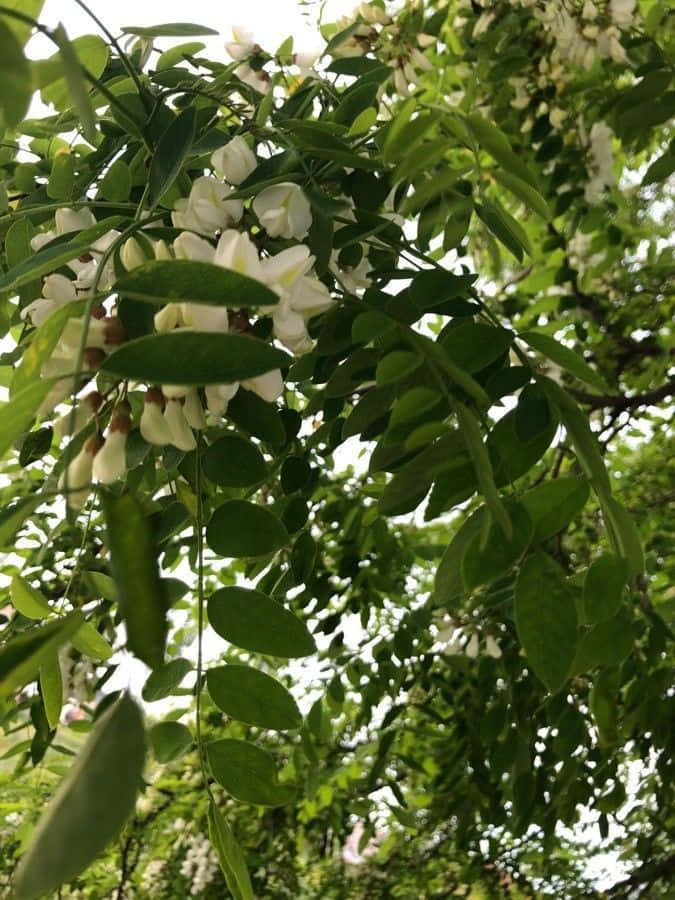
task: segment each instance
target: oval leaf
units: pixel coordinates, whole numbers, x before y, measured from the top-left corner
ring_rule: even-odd
[[[36,589],[23,577],[17,575],[12,578],[10,589],[10,595],[12,603],[16,610],[28,619],[42,619],[50,615],[53,611],[40,591]]]
[[[164,764],[180,756],[188,750],[193,742],[192,734],[184,724],[174,721],[166,721],[158,723],[150,728],[148,734],[149,741],[156,759],[160,763]]]
[[[233,739],[224,739],[207,745],[207,757],[215,779],[236,799],[257,805],[278,806],[290,802],[295,794],[295,788],[291,785],[280,785],[277,780],[277,768],[272,756],[252,743]]]
[[[267,474],[267,468],[262,454],[254,444],[239,435],[232,433],[223,436],[207,449],[204,454],[202,464],[205,475],[216,484],[225,487],[247,487],[263,480]]]
[[[239,307],[245,302],[245,306],[272,305],[278,302],[279,296],[261,282],[232,270],[214,264],[185,259],[153,260],[135,268],[118,279],[114,288],[121,294],[150,303],[163,303],[171,301],[187,301],[213,305]]]
[[[208,601],[208,614],[211,625],[218,634],[237,646],[254,652],[287,658],[303,657],[313,654],[316,649],[314,641],[305,624],[282,605],[261,592],[240,587],[226,587],[215,592]]]
[[[225,557],[234,558],[265,555],[274,552],[284,546],[289,540],[288,534],[282,522],[266,508],[244,500],[229,500],[217,507],[213,513],[206,529],[206,539],[209,546],[215,552]]]
[[[583,592],[584,615],[587,623],[592,624],[602,622],[613,617],[618,611],[623,599],[623,591],[628,575],[628,566],[625,560],[610,554],[605,554],[594,561],[588,570],[584,581]]]
[[[94,726],[80,755],[61,784],[36,828],[29,846],[19,865],[14,883],[16,900],[30,900],[52,892],[61,884],[69,881],[85,869],[119,833],[133,810],[142,774],[145,752],[145,743],[142,717],[138,707],[126,693],[101,716]]]
[[[276,730],[298,729],[302,723],[302,717],[292,696],[277,680],[251,667],[240,665],[227,665],[211,669],[207,673],[207,688],[214,702],[225,713],[235,719],[253,725]]]
[[[110,494],[102,494],[102,501],[107,527],[112,566],[118,590],[120,610],[125,621],[128,648],[140,659],[153,669],[162,666],[166,636],[166,625],[165,618],[168,605],[165,587],[159,575],[155,545],[150,523],[139,502],[135,497],[128,493],[117,497]]]
[[[211,799],[208,813],[209,833],[210,841],[216,852],[228,887],[235,900],[255,900],[244,856],[240,846],[236,840],[227,822],[216,807]]]
[[[150,163],[148,178],[148,192],[146,200],[148,206],[152,209],[171,185],[177,176],[190,150],[195,135],[196,113],[194,106],[190,106],[178,115],[162,135]]]
[[[552,693],[558,691],[568,678],[577,647],[577,618],[574,593],[557,564],[549,557],[541,553],[536,553],[528,558],[523,565],[516,584],[515,601],[515,615],[517,631],[528,662],[534,672]]]
[[[192,669],[192,665],[187,659],[177,658],[156,669],[149,676],[142,689],[142,697],[145,702],[152,702],[162,699],[170,695],[178,687],[185,677]]]
[[[101,369],[119,377],[160,384],[225,384],[256,376],[288,365],[291,359],[286,353],[258,339],[244,335],[180,331],[158,335],[147,335],[125,343],[106,358]]]

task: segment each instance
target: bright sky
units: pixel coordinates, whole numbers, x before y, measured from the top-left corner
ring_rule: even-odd
[[[247,0],[243,2],[204,0],[190,0],[189,4],[176,0],[114,0],[90,0],[88,5],[92,11],[117,37],[123,26],[147,26],[173,22],[188,22],[204,25],[218,30],[221,37],[203,38],[161,39],[158,43],[162,48],[187,40],[203,40],[216,56],[222,58],[224,41],[229,40],[231,25],[242,25],[252,32],[260,45],[268,51],[275,51],[289,34],[293,34],[296,49],[305,50],[318,49],[322,43],[313,24],[320,4],[316,2],[301,3],[297,0]],[[87,33],[98,33],[95,24],[74,0],[46,0],[40,21],[51,27],[62,21],[71,38]],[[356,0],[326,0],[322,21],[329,22],[351,11],[356,4]],[[35,38],[30,49],[36,54],[45,49],[50,56],[54,48],[47,40]]]

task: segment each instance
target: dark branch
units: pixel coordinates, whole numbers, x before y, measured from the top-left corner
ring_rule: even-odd
[[[657,404],[675,393],[675,378],[653,390],[631,396],[621,394],[613,395],[603,395],[574,390],[569,391],[577,400],[593,410],[603,408],[611,408],[618,412],[635,409],[639,407]]]

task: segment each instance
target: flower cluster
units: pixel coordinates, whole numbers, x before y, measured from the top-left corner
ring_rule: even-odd
[[[590,177],[585,187],[585,197],[588,203],[595,205],[601,202],[605,189],[611,187],[615,182],[613,167],[613,151],[612,147],[613,131],[603,122],[595,122],[591,128],[589,137],[590,143],[589,149],[590,159],[588,166]]]
[[[173,226],[181,231],[171,243],[151,239],[143,232],[122,242],[119,232],[111,231],[93,243],[91,252],[67,263],[75,278],[57,272],[44,278],[42,296],[25,307],[23,317],[39,328],[58,310],[90,295],[92,289],[109,294],[114,290],[113,250],[118,250],[121,266],[129,271],[151,260],[185,259],[220,266],[261,282],[277,295],[278,302],[259,311],[271,317],[273,336],[294,354],[306,353],[313,345],[307,327],[309,320],[334,305],[327,286],[313,273],[314,257],[303,241],[312,225],[311,207],[300,185],[286,181],[263,188],[248,206],[231,194],[257,168],[257,157],[242,136],[236,136],[211,155],[212,172],[195,178],[188,196],[177,200],[171,215]],[[109,301],[95,308],[88,320],[74,307],[50,356],[41,369],[42,377],[57,379],[38,412],[46,416],[71,395],[81,393],[74,407],[53,422],[57,437],[71,437],[94,419],[96,429],[61,475],[60,484],[73,508],[81,508],[88,496],[92,480],[107,485],[126,476],[126,440],[135,423],[146,443],[161,447],[171,445],[185,452],[196,448],[195,432],[207,427],[207,415],[220,419],[240,384],[207,385],[203,388],[178,385],[146,385],[139,422],[133,423],[132,407],[124,398],[111,401],[96,389],[83,395],[82,390],[108,355],[126,339],[115,305]],[[185,301],[167,303],[153,316],[156,333],[187,330],[209,333],[249,332],[248,310],[232,311],[225,307]],[[91,212],[64,208],[56,211],[55,228],[32,239],[36,250],[56,237],[96,225]],[[284,391],[281,372],[276,370],[242,381],[241,386],[271,403]],[[262,235],[291,244],[275,254],[260,252]],[[74,370],[81,351],[81,366],[75,381]],[[108,418],[105,437],[100,425]]]
[[[424,50],[436,44],[436,37],[423,33],[409,33],[380,7],[373,3],[360,3],[349,16],[344,16],[335,23],[336,32],[341,32],[355,25],[347,37],[332,51],[333,57],[340,58],[361,56],[376,50],[377,57],[393,69],[393,83],[396,90],[401,96],[408,96],[410,92],[410,85],[417,85],[420,77],[419,73],[433,70],[433,64],[424,54]]]
[[[180,874],[190,882],[190,892],[193,896],[202,893],[211,882],[218,869],[217,859],[209,841],[202,833],[194,835],[189,834],[186,839],[187,848],[185,856],[180,869]]]
[[[579,18],[560,0],[552,0],[533,9],[535,16],[540,20],[555,42],[555,52],[557,59],[588,69],[592,67],[597,59],[611,58],[614,62],[623,63],[627,61],[626,53],[620,39],[622,29],[628,28],[632,24],[635,0],[611,0],[603,15],[593,0],[585,0]]]
[[[470,659],[475,659],[479,656],[481,636],[477,630],[472,630],[470,634],[458,627],[449,616],[441,614],[435,617],[435,623],[438,630],[435,641],[445,655],[455,655],[463,653]],[[491,633],[485,633],[484,638],[484,651],[486,655],[496,659],[501,658],[502,652],[496,639]]]

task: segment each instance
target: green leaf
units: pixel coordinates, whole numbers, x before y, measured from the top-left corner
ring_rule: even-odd
[[[510,173],[517,177],[528,186],[536,184],[536,177],[514,152],[506,135],[497,126],[478,114],[473,114],[466,117],[466,122],[481,148],[485,150]]]
[[[146,27],[135,26],[131,27],[122,27],[121,31],[126,34],[135,35],[141,37],[152,38],[165,36],[172,37],[183,37],[196,36],[217,35],[218,31],[199,24],[187,23],[169,23]]]
[[[498,240],[515,256],[518,261],[522,262],[524,252],[531,256],[531,246],[526,233],[516,220],[497,202],[485,200],[483,204],[474,204],[477,214]]]
[[[98,143],[98,134],[96,130],[96,117],[82,72],[81,64],[75,48],[71,43],[63,27],[60,23],[51,35],[59,48],[66,84],[84,136],[89,142],[95,145]]]
[[[476,279],[476,275],[455,275],[440,269],[422,271],[414,277],[410,286],[410,297],[415,305],[424,310],[435,310],[439,307],[438,311],[444,314],[453,316],[468,315],[474,315],[480,311],[477,304],[463,299]]]
[[[628,575],[628,566],[625,560],[610,554],[605,554],[594,560],[587,572],[583,587],[583,606],[586,623],[595,624],[611,618],[617,613],[622,603],[624,589]]]
[[[237,800],[263,806],[276,806],[283,805],[291,801],[295,795],[295,786],[278,783],[276,765],[272,756],[265,751],[246,741],[231,739],[224,739],[207,744],[206,748],[209,765],[216,780]]]
[[[574,659],[572,674],[580,674],[589,671],[599,666],[612,666],[620,664],[631,652],[633,647],[633,634],[632,619],[625,610],[612,618],[594,625],[585,632],[579,643],[578,650]]]
[[[280,683],[273,678],[251,667],[240,665],[227,665],[210,669],[207,673],[207,687],[213,701],[223,712],[234,719],[264,728],[276,730],[298,729],[302,724],[302,717],[292,696]]]
[[[227,487],[247,487],[263,481],[267,474],[267,467],[260,451],[254,444],[237,434],[229,433],[224,435],[208,448],[204,454],[202,464],[205,475],[217,485]]]
[[[0,457],[4,456],[13,444],[22,434],[28,430],[40,406],[53,386],[56,379],[46,379],[29,384],[18,393],[8,402],[0,405]]]
[[[193,742],[191,731],[184,724],[174,721],[165,721],[156,724],[149,729],[148,734],[149,742],[156,759],[159,763],[164,764],[182,755],[189,749]]]
[[[524,181],[519,177],[505,170],[497,170],[492,173],[497,181],[505,187],[513,194],[546,221],[550,221],[552,217],[551,212],[546,201],[539,192],[528,183]]]
[[[642,574],[645,569],[645,559],[641,539],[634,520],[623,506],[611,496],[604,500],[603,507],[603,513],[607,520],[607,524],[619,555],[628,563],[628,574],[632,577]]]
[[[85,579],[89,584],[97,597],[102,597],[110,602],[117,603],[118,599],[117,589],[114,580],[109,576],[104,573],[96,571],[85,571],[84,574]]]
[[[38,378],[43,364],[51,355],[59,339],[67,321],[72,317],[82,315],[85,307],[85,301],[76,301],[67,304],[56,310],[37,329],[23,355],[20,365],[15,371],[10,392],[12,396],[19,392],[33,381]]]
[[[71,641],[74,647],[81,653],[93,659],[102,660],[107,660],[113,655],[113,649],[106,639],[101,635],[92,622],[86,620],[81,627],[73,636]]]
[[[539,541],[546,540],[564,529],[585,506],[590,492],[588,481],[582,476],[565,476],[543,483],[525,492],[520,499],[531,517],[535,527],[535,539]]]
[[[243,500],[228,500],[215,509],[207,526],[206,539],[210,548],[221,556],[233,558],[264,555],[275,552],[288,543],[288,534],[282,522],[268,508]]]
[[[73,193],[75,178],[75,169],[73,159],[70,153],[60,153],[54,159],[50,176],[47,186],[47,195],[54,200],[67,200],[71,198]]]
[[[234,271],[213,264],[184,259],[150,261],[136,268],[116,280],[115,291],[134,299],[152,303],[165,303],[171,301],[187,301],[206,304],[235,307],[244,306],[272,305],[278,302],[278,295],[260,282]]]
[[[112,202],[122,202],[128,200],[132,186],[132,180],[130,168],[124,160],[118,158],[110,165],[101,181],[99,182],[97,196]]]
[[[0,19],[0,45],[2,49],[0,56],[0,114],[5,126],[12,129],[19,125],[27,113],[33,91],[30,65],[23,52],[21,44],[12,30],[4,21]]]
[[[181,658],[176,658],[157,668],[149,675],[142,689],[142,699],[147,702],[153,702],[164,698],[172,694],[192,669],[192,665],[188,660]]]
[[[207,46],[202,42],[186,42],[170,48],[162,53],[161,53],[156,62],[156,71],[159,72],[176,67],[188,57],[196,56],[202,50]]]
[[[667,180],[675,170],[675,145],[671,144],[669,148],[649,166],[642,180],[642,186],[643,186]]]
[[[479,372],[497,359],[506,354],[512,343],[514,335],[511,331],[482,323],[468,321],[450,328],[440,337],[440,343],[454,363],[459,367],[469,373]]]
[[[256,338],[245,335],[181,331],[157,335],[148,335],[125,343],[105,359],[102,370],[118,376],[158,384],[223,384],[257,376],[289,364],[290,358],[286,353]]]
[[[267,402],[254,393],[240,387],[233,399],[229,403],[227,409],[227,417],[244,431],[251,435],[259,438],[274,448],[282,447],[286,442],[286,433],[282,419],[275,405]]]
[[[195,136],[196,118],[196,111],[193,105],[180,112],[162,135],[150,162],[148,178],[148,191],[146,199],[147,208],[153,209],[161,198],[174,182],[180,171],[190,151]]]
[[[610,391],[602,376],[589,366],[581,356],[568,348],[550,336],[534,332],[519,333],[519,338],[525,341],[530,346],[541,353],[549,359],[560,366],[580,380],[604,392]]]
[[[235,900],[255,900],[244,856],[240,846],[236,840],[228,824],[211,799],[209,804],[208,817],[210,841],[216,852],[229,890]]]
[[[555,693],[563,686],[568,678],[577,647],[577,618],[574,593],[557,564],[548,556],[538,552],[528,557],[521,569],[516,585],[515,598],[515,616],[517,631],[529,666],[550,691]]]
[[[240,648],[263,654],[288,658],[311,656],[316,650],[315,643],[305,624],[282,605],[259,591],[238,587],[226,587],[218,590],[208,600],[208,613],[210,624],[219,635]]]
[[[44,0],[4,0],[2,5],[5,9],[17,11],[33,19],[38,20],[44,4]],[[16,19],[7,14],[2,14],[2,20],[12,31],[22,46],[27,42],[31,34],[33,26],[28,22]]]
[[[165,587],[159,576],[156,547],[149,520],[140,503],[134,496],[128,493],[117,496],[103,492],[101,499],[106,522],[112,569],[118,590],[120,611],[125,622],[128,648],[152,669],[162,666],[166,637],[166,612],[168,605]]]
[[[488,515],[486,506],[481,506],[463,523],[444,552],[435,575],[434,590],[434,597],[438,606],[444,606],[450,609],[456,608],[458,599],[462,597],[465,591],[462,573],[462,563],[468,548],[476,537],[484,533]]]
[[[71,104],[69,86],[64,75],[64,61],[60,50],[46,60],[38,60],[33,64],[36,86],[41,90],[42,98],[45,103],[51,103],[60,111],[64,110]],[[94,78],[100,78],[107,64],[109,56],[109,49],[105,41],[97,35],[83,35],[70,42],[70,46],[80,64]]]
[[[98,240],[101,236],[124,221],[123,217],[113,216],[103,220],[96,225],[81,231],[75,237],[65,241],[58,238],[47,246],[11,268],[0,277],[0,291],[13,291],[22,285],[55,270],[72,260],[76,259],[91,248],[92,244]]]
[[[416,353],[408,351],[394,351],[384,356],[378,364],[376,371],[376,382],[378,387],[382,387],[409,376],[421,366],[424,361],[422,356]]]
[[[63,685],[58,656],[55,652],[51,657],[45,660],[40,667],[39,678],[40,691],[46,718],[51,730],[58,727],[63,700]]]
[[[17,501],[13,504],[0,511],[0,547],[7,546],[13,539],[16,532],[30,515],[41,503],[45,502],[45,498],[38,495],[32,495],[23,498]]]
[[[41,626],[36,626],[23,631],[17,636],[7,641],[0,649],[0,700],[11,695],[14,690],[22,686],[36,675],[42,664],[51,657],[56,650],[68,641],[83,622],[83,615],[78,611]]]
[[[538,380],[559,412],[582,468],[590,480],[601,502],[612,496],[609,479],[597,441],[590,428],[588,418],[569,394],[553,381],[540,375]]]
[[[40,591],[36,589],[25,579],[19,575],[15,575],[12,579],[10,587],[10,595],[12,603],[16,610],[27,618],[40,620],[50,615],[54,612]]]
[[[479,425],[473,413],[461,403],[455,403],[455,410],[462,435],[474,466],[479,489],[494,520],[500,527],[507,539],[511,540],[513,536],[513,530],[510,518],[503,504],[496,487],[490,459],[485,445],[483,441]]]
[[[528,548],[533,537],[534,527],[526,508],[521,503],[511,502],[506,506],[513,528],[513,535],[509,540],[505,540],[500,527],[491,521],[486,541],[483,533],[476,534],[466,548],[462,562],[462,573],[466,588],[469,592],[479,585],[486,584],[512,567]]]
[[[59,787],[33,833],[29,847],[20,862],[14,881],[14,897],[18,900],[34,900],[57,889],[62,883],[70,881],[96,859],[109,843],[114,840],[133,811],[141,779],[145,754],[145,743],[142,717],[138,706],[125,694],[98,719],[76,761]]]

